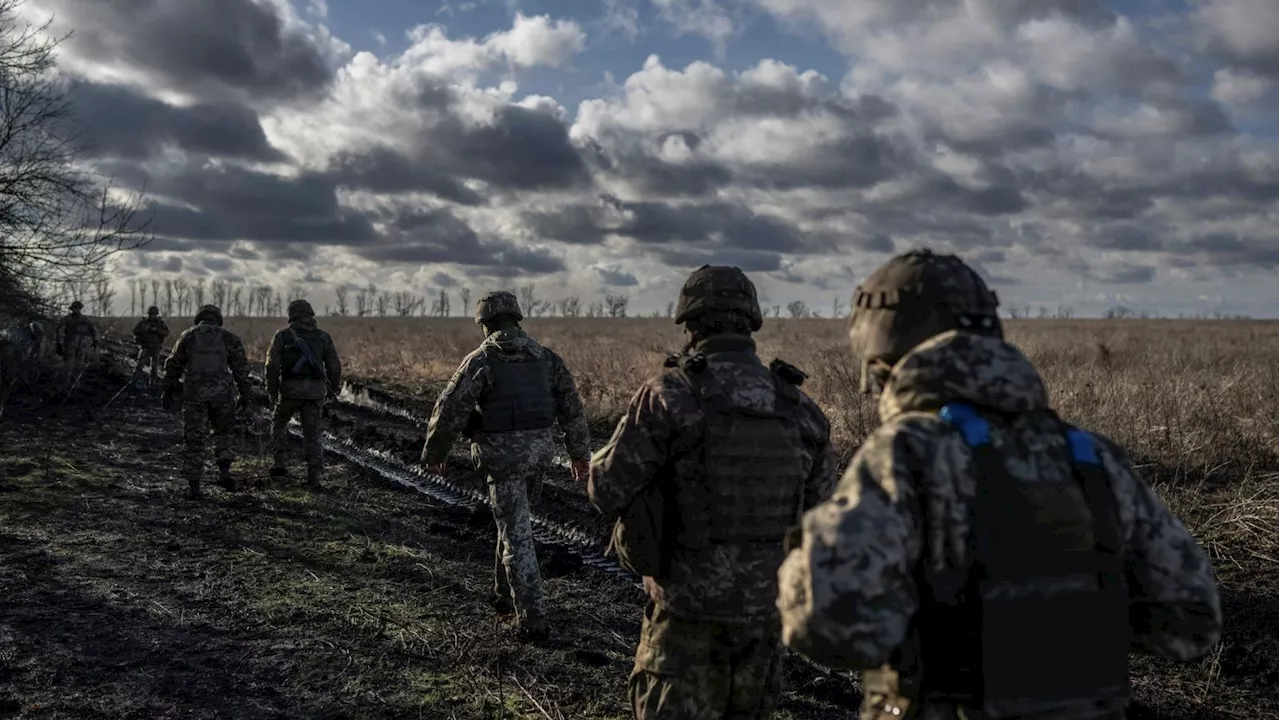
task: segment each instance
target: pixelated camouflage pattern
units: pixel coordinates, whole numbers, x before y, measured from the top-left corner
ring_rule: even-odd
[[[217,462],[230,462],[233,458],[231,440],[235,417],[235,396],[204,395],[192,398],[184,396],[181,412],[182,416],[184,446],[182,463],[183,477],[193,484],[198,484],[203,476],[206,454],[206,439],[212,434],[214,441],[214,457]]]
[[[234,404],[236,391],[247,398],[251,395],[248,374],[248,363],[243,343],[235,334],[215,324],[212,318],[208,318],[183,331],[175,342],[164,365],[164,384],[168,387],[176,387],[181,381],[183,402],[191,400],[208,400],[212,402],[220,402],[225,399]],[[199,351],[215,347],[219,342],[225,351],[226,371],[195,375],[191,371],[191,362]]]
[[[487,434],[472,445],[472,457],[475,467],[486,474],[490,504],[497,530],[494,576],[494,591],[497,598],[512,598],[520,623],[544,620],[546,615],[545,593],[539,568],[530,514],[531,507],[539,497],[546,473],[554,458],[554,445],[546,432],[537,430]]]
[[[703,458],[700,444],[704,426],[702,407],[692,388],[675,374],[661,372],[640,387],[607,444],[592,457],[588,494],[593,505],[608,517],[615,517],[652,481],[668,467],[673,474],[677,492],[674,502],[680,502],[679,488],[681,479],[697,479]],[[763,545],[720,544],[697,550],[678,548],[672,557],[669,577],[662,579],[644,577],[645,589],[658,605],[687,617],[739,622],[771,617],[776,613],[777,568],[783,558],[782,537],[776,548]],[[724,361],[727,355],[755,354],[755,343],[744,336],[718,336],[699,342],[691,349],[708,357],[706,369],[740,404],[771,410],[778,398],[768,370],[755,358],[754,364]],[[829,440],[829,422],[817,405],[801,392],[800,426],[810,448],[808,478],[805,484],[804,507],[808,508],[827,498],[836,481],[839,468]]]
[[[475,432],[470,449],[475,467],[487,475],[491,506],[499,530],[495,564],[495,592],[502,596],[505,591],[512,595],[521,623],[545,618],[545,602],[529,513],[529,491],[536,493],[555,455],[555,442],[550,428],[497,433]],[[437,464],[445,460],[476,406],[492,386],[491,353],[516,360],[546,358],[557,409],[557,421],[563,431],[566,449],[570,459],[581,460],[590,457],[590,435],[580,396],[564,361],[550,349],[543,347],[518,328],[508,328],[492,333],[463,361],[438,400],[429,423],[421,458],[423,464]]]
[[[164,320],[159,317],[147,317],[136,324],[132,332],[136,342],[143,349],[157,350],[161,348],[170,331]]]
[[[958,434],[935,414],[943,403],[958,399],[1002,413],[1020,413],[1048,406],[1044,384],[1022,352],[1001,340],[949,331],[921,344],[897,364],[879,401],[881,425],[859,450],[830,500],[809,511],[804,517],[801,545],[789,555],[779,572],[779,606],[784,644],[828,665],[873,669],[885,664],[904,641],[920,595],[912,574],[917,565],[933,573],[967,563],[967,506],[978,488],[968,471],[970,451]],[[1097,437],[1097,450],[1115,494],[1125,549],[1131,605],[1143,620],[1134,627],[1137,644],[1174,659],[1191,660],[1209,650],[1219,639],[1222,616],[1216,581],[1209,560],[1194,538],[1134,471],[1123,451],[1105,438]],[[1006,427],[992,427],[992,442],[1016,477],[1035,482],[1074,482],[1060,428],[1047,414],[1033,413]],[[1063,709],[1057,717],[1068,720],[1120,713],[1121,707],[1098,707],[1092,698],[1081,698],[1077,707]],[[953,708],[928,706],[921,708],[926,718],[952,718]]]
[[[476,323],[486,323],[496,317],[503,315],[512,316],[519,320],[524,318],[515,295],[507,291],[494,291],[485,294],[477,301],[474,318]]]
[[[288,424],[294,415],[298,415],[303,434],[303,455],[307,467],[308,479],[314,482],[319,480],[323,472],[324,462],[322,440],[322,418],[323,400],[282,397],[277,400],[272,413],[272,434],[273,468],[282,469],[286,467],[289,453],[289,439]]]
[[[707,313],[740,313],[749,319],[752,331],[760,330],[763,320],[755,286],[738,267],[703,265],[688,277],[679,294],[674,317],[675,323],[680,324]]]
[[[584,460],[590,457],[590,435],[581,399],[571,374],[561,358],[553,351],[540,345],[519,328],[509,328],[491,333],[479,347],[465,358],[436,403],[429,425],[422,455],[423,464],[436,464],[446,459],[458,435],[464,428],[477,404],[493,384],[489,353],[495,353],[513,360],[547,358],[552,390],[557,406],[557,421],[564,434],[564,444],[571,460]],[[551,429],[528,432],[545,434],[551,443]],[[485,433],[477,433],[476,439],[482,439]],[[513,434],[503,432],[503,438]]]
[[[650,601],[646,608],[634,664],[627,687],[634,717],[640,720],[701,720],[709,718],[762,719],[771,717],[782,692],[782,650],[777,622],[749,623],[726,623],[682,617]]]
[[[287,398],[301,400],[323,400],[330,391],[335,394],[340,391],[342,378],[342,364],[332,337],[318,327],[314,317],[305,316],[290,322],[289,326],[276,332],[269,347],[265,360],[264,377],[268,396],[272,398]],[[311,350],[324,365],[327,379],[311,378],[300,378],[282,379],[284,342],[291,329],[306,341]]]

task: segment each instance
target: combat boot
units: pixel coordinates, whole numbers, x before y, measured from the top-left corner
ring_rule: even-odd
[[[525,617],[520,620],[517,628],[517,632],[521,639],[534,642],[542,642],[550,639],[550,631],[549,626],[545,618],[537,617]]]
[[[218,462],[219,474],[219,478],[218,482],[219,486],[228,491],[234,491],[238,488],[235,479],[231,473],[232,460],[223,460]]]
[[[494,593],[490,599],[490,603],[496,613],[500,615],[510,615],[515,613],[516,609],[513,601],[510,596],[504,596]]]

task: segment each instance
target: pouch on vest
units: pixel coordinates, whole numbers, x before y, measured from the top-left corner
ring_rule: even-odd
[[[781,553],[789,529],[795,524],[802,509],[804,485],[809,471],[809,450],[798,423],[800,396],[794,384],[770,372],[775,391],[774,410],[761,410],[738,401],[721,387],[718,379],[708,374],[686,374],[702,402],[704,421],[702,478],[682,489],[680,546],[696,548],[717,544],[776,544]]]
[[[918,694],[929,700],[973,708],[986,717],[1030,717],[1079,700],[1128,697],[1128,654],[1131,636],[1118,515],[1110,485],[1090,434],[1060,422],[1067,440],[1075,482],[1020,482],[1006,470],[1003,458],[991,443],[991,419],[965,403],[948,403],[938,414],[958,430],[971,450],[978,490],[971,504],[971,565],[948,585],[947,578],[918,576],[923,603],[912,634],[920,640],[921,681]]]
[[[189,364],[189,374],[206,380],[223,376],[229,372],[228,355],[222,333],[219,329],[210,326],[211,330],[199,327],[190,334],[188,342]]]

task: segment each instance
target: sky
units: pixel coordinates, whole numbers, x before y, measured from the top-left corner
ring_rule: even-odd
[[[1273,0],[894,0],[293,0],[26,0],[23,16],[65,34],[58,61],[96,166],[123,188],[145,188],[156,240],[117,259],[115,276],[123,297],[128,279],[184,276],[303,287],[317,309],[332,304],[336,286],[351,285],[428,295],[534,286],[542,298],[628,296],[632,315],[665,308],[690,272],[703,264],[739,266],[754,280],[766,308],[800,300],[829,315],[869,273],[894,254],[921,247],[958,254],[982,273],[1008,307],[1071,307],[1077,316],[1097,316],[1116,305],[1153,313],[1277,315],[1277,3]]]

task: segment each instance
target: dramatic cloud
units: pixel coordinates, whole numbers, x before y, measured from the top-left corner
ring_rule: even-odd
[[[126,260],[121,272],[143,277],[176,269],[259,281],[365,285],[415,291],[544,281],[559,294],[633,293],[633,311],[662,308],[689,270],[705,263],[737,264],[779,305],[793,299],[836,308],[862,276],[896,252],[921,246],[963,254],[1014,303],[1071,305],[1096,314],[1118,298],[1135,307],[1194,309],[1195,297],[1218,297],[1229,279],[1237,306],[1273,314],[1277,263],[1276,2],[1240,0],[1113,6],[1092,0],[656,0],[609,0],[571,17],[511,13],[501,26],[491,20],[501,5],[448,4],[426,24],[405,15],[398,38],[352,22],[351,0],[226,0],[222,2],[30,0],[23,10],[35,22],[54,16],[53,31],[75,30],[60,60],[97,166],[127,186],[148,188],[160,241]]]

